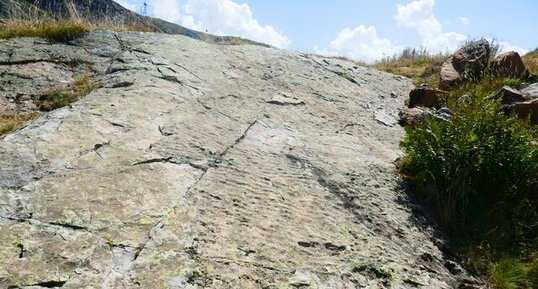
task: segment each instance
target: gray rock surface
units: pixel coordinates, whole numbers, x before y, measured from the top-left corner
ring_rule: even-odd
[[[87,68],[103,86],[70,106],[43,115],[28,126],[0,140],[0,288],[420,288],[453,288],[473,280],[463,269],[451,272],[445,264],[451,264],[442,251],[443,241],[405,194],[392,162],[403,153],[397,148],[404,130],[394,123],[404,98],[383,97],[391,94],[406,95],[413,86],[409,80],[339,60],[255,46],[221,46],[176,36],[154,34],[97,32],[67,45],[50,44],[34,38],[0,41],[1,69],[15,72],[2,75],[3,100],[8,109],[21,109],[25,106],[9,99],[19,92],[19,99],[31,98],[36,90],[66,82]]]
[[[538,98],[538,83],[534,83],[523,89],[521,91],[524,95],[532,99],[534,99]]]

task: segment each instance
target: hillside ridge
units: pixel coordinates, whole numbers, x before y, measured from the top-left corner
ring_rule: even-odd
[[[98,24],[102,23],[108,26],[112,26],[116,25],[120,26],[127,25],[136,29],[140,29],[162,33],[182,35],[199,40],[212,43],[233,44],[251,44],[264,46],[268,45],[254,41],[233,36],[218,36],[194,30],[157,18],[144,16],[129,10],[112,0],[49,0],[45,1],[41,0],[2,0],[0,3],[0,19],[10,19],[37,20],[42,21],[48,18],[59,20],[67,19],[72,20],[83,19],[91,23]]]

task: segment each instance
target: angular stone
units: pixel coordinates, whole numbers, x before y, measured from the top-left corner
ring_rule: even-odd
[[[441,121],[447,121],[451,118],[453,113],[452,112],[449,108],[443,107],[435,112],[433,115],[435,118]]]
[[[508,86],[504,86],[497,94],[500,98],[503,105],[507,105],[516,102],[520,102],[524,101],[524,97],[523,93],[513,88]]]
[[[491,48],[487,40],[481,40],[477,41],[473,41],[458,50],[448,59],[442,64],[440,76],[440,89],[450,89],[459,85],[466,80],[476,80],[480,78],[487,67],[491,52]]]
[[[504,109],[506,113],[514,113],[521,119],[529,119],[530,123],[534,125],[538,124],[538,98],[533,100],[524,102],[517,102],[505,107]]]
[[[456,51],[453,56],[454,65],[460,69],[469,69],[474,71],[483,69],[487,67],[488,63],[491,53],[491,48],[488,41],[484,39],[476,41],[472,41]]]
[[[430,108],[439,106],[439,95],[437,90],[426,85],[423,85],[419,87],[412,90],[409,94],[409,102],[408,107],[412,108],[416,106],[421,106]]]
[[[500,76],[504,77],[519,78],[525,78],[529,76],[529,72],[525,66],[522,59],[518,53],[514,51],[510,51],[497,56],[491,64],[491,68],[493,73]]]
[[[415,107],[413,108],[405,108],[400,111],[398,115],[399,117],[399,121],[400,125],[404,126],[407,125],[414,127],[415,127],[426,118],[424,117],[429,113],[423,108],[419,107]]]
[[[454,66],[453,57],[448,58],[442,65],[440,73],[439,86],[442,89],[450,89],[462,83],[463,79],[455,65]]]

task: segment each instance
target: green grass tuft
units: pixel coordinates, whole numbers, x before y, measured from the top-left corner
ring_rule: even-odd
[[[82,36],[92,28],[90,26],[81,22],[71,21],[55,21],[37,22],[17,20],[8,20],[0,24],[0,39],[3,39],[19,37],[39,37],[46,38],[54,42],[67,42],[73,40]]]
[[[90,76],[86,74],[74,80],[70,88],[59,88],[45,91],[38,101],[37,105],[41,111],[51,111],[58,108],[64,107],[70,104],[93,91],[100,86],[92,80]]]
[[[39,108],[43,111],[51,111],[58,108],[64,107],[77,100],[76,96],[73,92],[66,89],[55,89],[44,92],[40,99],[41,104]]]
[[[18,129],[23,126],[24,126],[24,124],[31,120],[36,118],[40,114],[38,113],[27,113],[29,114],[9,115],[4,115],[0,116],[0,137],[4,135],[12,132]]]
[[[494,266],[491,273],[491,277],[495,284],[498,289],[521,289],[528,288],[530,289],[532,285],[527,277],[528,269],[525,264],[516,259],[510,258],[503,258]]]

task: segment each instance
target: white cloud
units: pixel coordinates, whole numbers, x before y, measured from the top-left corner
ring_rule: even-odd
[[[404,5],[397,5],[397,13],[394,18],[399,26],[408,28],[415,29],[422,38],[422,46],[428,49],[431,53],[448,52],[453,52],[461,43],[467,39],[465,35],[454,32],[443,32],[443,28],[442,25],[435,16],[433,9],[435,4],[435,0],[416,0]],[[460,17],[460,22],[470,22],[466,17]]]
[[[175,0],[160,0],[158,1],[154,1],[151,6],[152,12],[152,16],[166,20],[172,22],[179,22],[182,18],[179,1]]]
[[[397,5],[397,13],[394,17],[398,25],[404,27],[415,29],[422,37],[433,37],[440,34],[442,31],[442,25],[436,18],[433,12],[433,8],[435,4],[435,0],[417,0],[405,5]]]
[[[459,48],[464,41],[468,39],[465,35],[453,32],[449,32],[445,33],[442,33],[434,37],[430,37],[423,39],[422,46],[428,49],[432,53],[452,53]]]
[[[527,49],[523,48],[513,45],[508,42],[504,41],[498,41],[499,47],[499,53],[501,53],[511,51],[515,51],[519,53],[520,55],[524,55],[528,53],[530,51]]]
[[[464,16],[458,18],[458,19],[460,23],[464,25],[468,25],[470,24],[470,20],[466,17],[462,17]]]
[[[378,36],[376,28],[373,26],[366,27],[365,25],[360,25],[353,29],[347,28],[343,29],[330,44],[331,49],[340,54],[356,59],[362,60],[368,62],[372,62],[380,59],[386,56],[390,56],[399,52],[403,48],[388,39],[384,38]]]
[[[178,0],[160,0],[153,3],[153,16],[177,23],[189,28],[197,30],[206,31],[212,34],[221,35],[230,35],[243,37],[262,42],[281,48],[285,48],[289,46],[291,40],[271,26],[267,25],[261,25],[254,17],[250,7],[246,4],[239,4],[231,0],[186,0],[182,6]]]
[[[340,56],[340,53],[337,51],[332,51],[325,48],[320,48],[316,46],[315,45],[312,49],[312,51],[316,54],[320,55],[333,57]]]
[[[133,4],[129,3],[129,1],[127,0],[116,0],[114,1],[126,8],[132,11],[137,11],[136,6]]]

